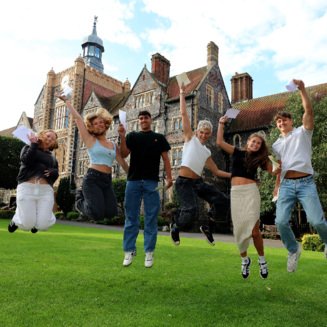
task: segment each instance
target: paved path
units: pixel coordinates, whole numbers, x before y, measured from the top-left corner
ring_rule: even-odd
[[[103,229],[108,230],[123,231],[123,226],[117,226],[97,224],[84,222],[71,221],[65,220],[61,220],[57,219],[57,224],[61,224],[66,225],[83,227]],[[229,234],[213,234],[214,238],[217,242],[226,242],[233,243],[234,241],[233,235]],[[272,247],[279,248],[284,246],[280,240],[264,239],[264,245],[267,247]],[[180,232],[180,236],[182,237],[195,238],[199,238],[204,239],[204,235],[201,233],[196,233]],[[169,236],[168,232],[158,231],[158,235]],[[143,230],[140,230],[140,233],[143,233]]]

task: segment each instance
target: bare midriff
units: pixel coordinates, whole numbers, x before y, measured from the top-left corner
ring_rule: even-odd
[[[296,171],[290,170],[288,171],[286,172],[288,173],[286,173],[284,178],[290,178],[288,179],[303,177],[310,176],[310,174]]]
[[[99,171],[103,173],[111,174],[112,172],[112,168],[106,165],[92,164],[88,167],[93,169]]]
[[[182,166],[181,168],[180,166],[179,172],[179,176],[185,177],[193,179],[198,179],[202,177],[198,175],[193,171],[189,168],[184,166]]]
[[[231,185],[233,186],[240,185],[244,185],[256,183],[256,181],[242,177],[234,176],[236,177],[232,177],[231,181]]]

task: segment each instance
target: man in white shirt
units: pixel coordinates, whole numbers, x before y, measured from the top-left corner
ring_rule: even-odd
[[[281,173],[277,179],[276,187],[274,192],[276,193],[279,186],[279,192],[276,210],[276,224],[281,236],[282,242],[289,252],[288,257],[287,268],[288,272],[293,272],[296,270],[299,258],[301,253],[301,249],[290,226],[289,222],[291,217],[291,212],[296,202],[300,202],[306,214],[308,221],[316,230],[325,244],[325,255],[327,259],[327,224],[313,177],[314,172],[311,164],[312,148],[312,137],[314,125],[314,116],[312,106],[302,80],[293,80],[300,92],[304,112],[302,120],[303,125],[297,128],[294,128],[291,114],[284,112],[277,113],[274,119],[281,134],[273,145],[273,151],[277,158],[281,163]]]

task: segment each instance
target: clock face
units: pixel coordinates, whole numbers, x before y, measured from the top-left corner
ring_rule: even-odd
[[[61,85],[61,86],[64,90],[65,87],[69,86],[69,77],[70,76],[66,75],[62,78]]]

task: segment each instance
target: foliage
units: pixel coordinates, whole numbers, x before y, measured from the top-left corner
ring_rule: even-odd
[[[327,183],[327,123],[326,125],[327,117],[327,97],[323,98],[324,99],[311,98],[313,107],[315,124],[312,142],[312,149],[313,153],[312,158],[312,164],[315,171],[315,180],[322,205],[325,212],[327,209],[327,190],[325,186]],[[275,208],[275,204],[271,202],[273,189],[275,184],[275,178],[266,173],[262,173],[260,181],[261,204],[262,212],[272,212]],[[292,114],[294,125],[296,127],[302,125],[303,108],[300,96],[297,94],[293,94],[290,98],[285,108],[285,110]],[[278,137],[279,132],[273,121],[270,133],[267,137],[267,142],[270,147]]]
[[[58,219],[64,219],[64,213],[62,211],[58,211],[54,213],[54,214],[57,220]]]
[[[12,219],[15,213],[15,211],[11,210],[6,210],[0,209],[0,219]]]
[[[79,218],[80,214],[78,212],[74,211],[69,211],[68,213],[67,211],[66,218],[68,220],[77,220],[75,219]]]
[[[118,207],[119,207],[122,214],[124,217],[124,203],[126,184],[126,179],[122,178],[117,178],[112,180],[112,183],[115,195],[116,195],[117,203]]]
[[[323,252],[325,246],[318,234],[304,234],[302,238],[302,246],[304,250],[308,250],[312,251]]]
[[[74,196],[75,184],[71,185],[69,177],[65,177],[60,179],[60,181],[57,192],[56,199],[57,203],[59,207],[63,212],[65,216],[66,216],[69,211],[72,211],[75,201],[75,194]]]
[[[1,155],[0,168],[1,173],[0,176],[0,187],[7,189],[12,189],[16,188],[17,184],[16,178],[18,174],[20,162],[20,152],[24,145],[24,143],[16,138],[0,136],[0,151]]]

